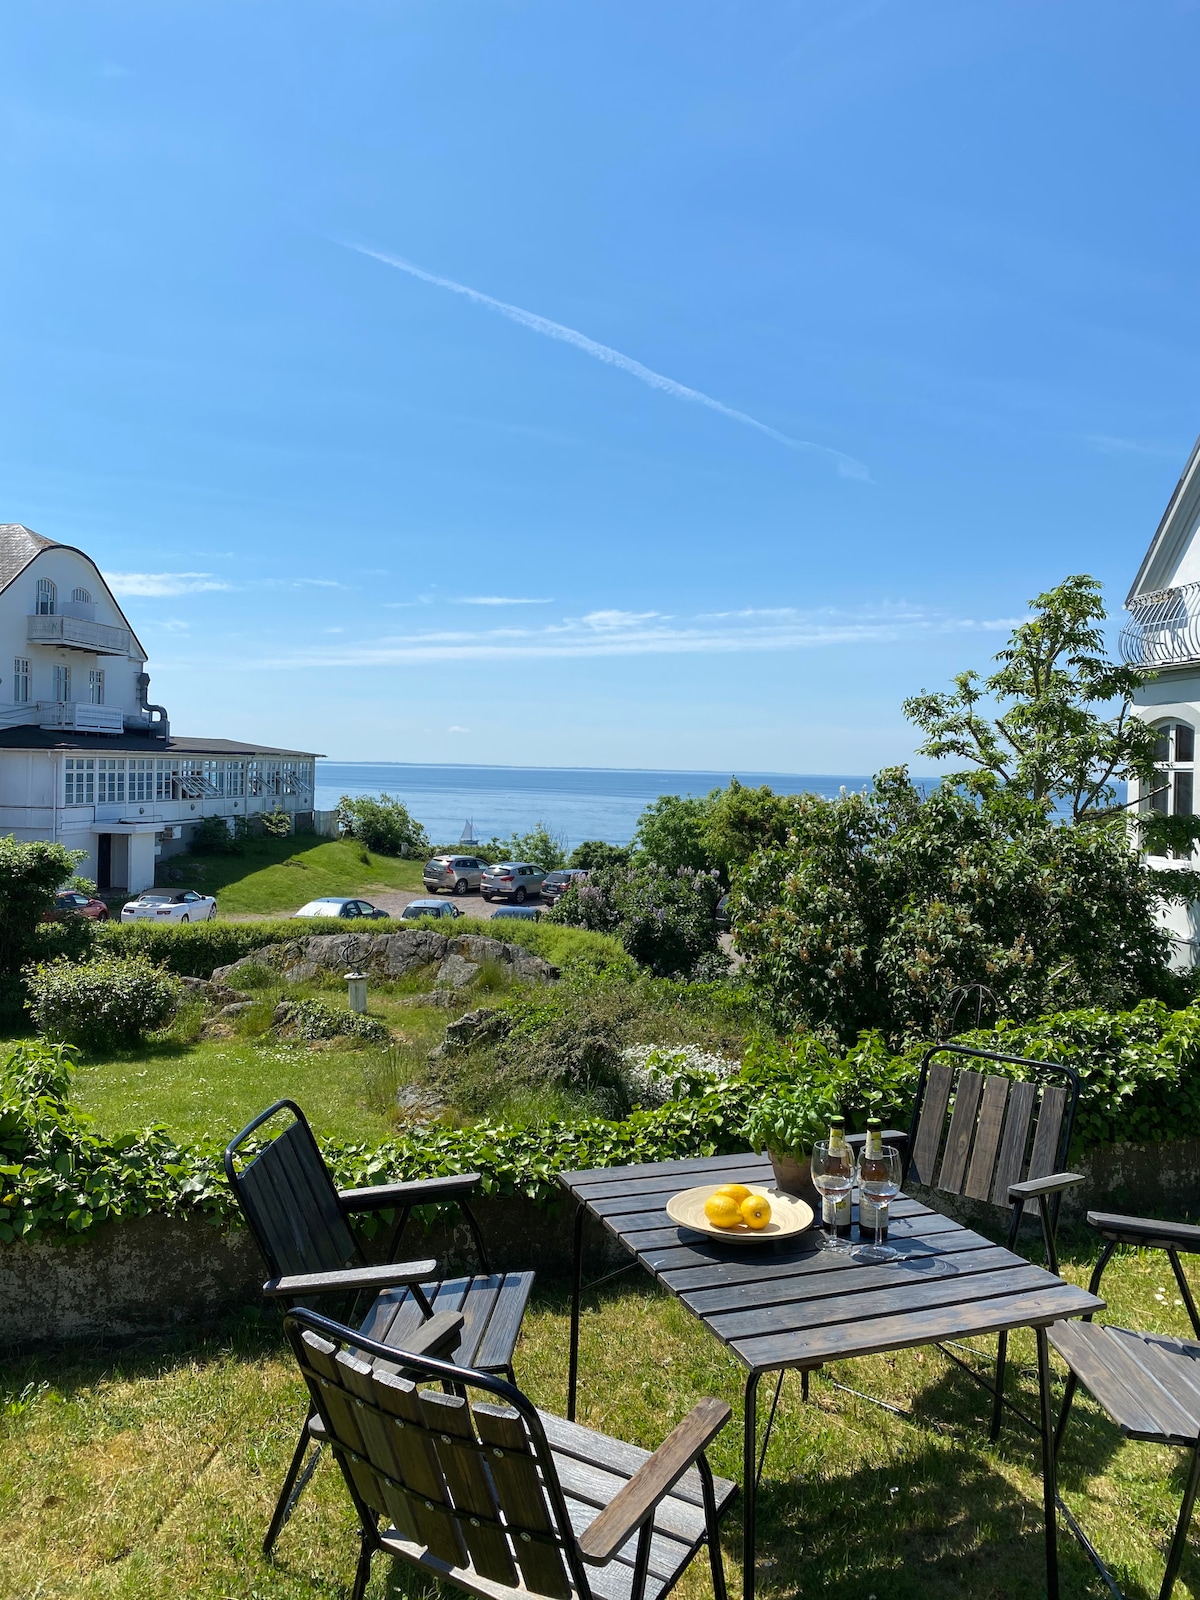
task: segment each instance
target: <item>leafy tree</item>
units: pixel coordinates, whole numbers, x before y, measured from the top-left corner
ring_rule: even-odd
[[[515,834],[503,843],[500,855],[492,858],[529,862],[549,871],[561,868],[566,864],[565,836],[558,832],[552,832],[545,822],[539,821],[534,829],[524,834]]]
[[[766,785],[755,788],[744,786],[734,776],[726,789],[713,791],[708,798],[702,837],[711,861],[720,868],[727,883],[734,870],[748,862],[759,850],[782,844],[786,838],[795,803],[795,796],[778,796]]]
[[[878,775],[873,792],[830,800],[798,796],[786,842],[760,852],[737,877],[733,904],[739,951],[748,958],[747,975],[783,1026],[805,1026],[847,1044],[864,1028],[879,1028],[892,1046],[950,1033],[965,995],[970,997],[962,1018],[1027,1020],[1050,1010],[1099,1005],[1116,1010],[1149,996],[1178,1000],[1182,981],[1169,971],[1170,939],[1155,916],[1162,892],[1132,847],[1130,829],[1121,813],[1077,825],[1059,825],[1035,799],[1021,800],[991,783],[976,793],[946,783],[926,797],[899,768]]]
[[[337,805],[337,817],[343,835],[359,840],[368,850],[387,856],[417,855],[429,851],[429,842],[424,830],[411,815],[407,806],[399,799],[382,792],[378,797],[343,795]]]
[[[1006,647],[995,656],[1000,667],[984,679],[972,670],[957,674],[952,693],[922,693],[905,701],[904,713],[928,735],[919,753],[935,759],[965,761],[974,772],[1043,807],[1062,806],[1076,823],[1112,808],[1117,780],[1153,779],[1156,733],[1132,713],[1132,697],[1143,676],[1135,670],[1109,662],[1099,625],[1106,617],[1097,580],[1077,574],[1030,602],[1034,617],[1014,630]]]
[[[681,869],[704,872],[713,866],[705,834],[711,803],[709,798],[663,795],[647,807],[639,818],[633,842],[636,855],[670,874]]]
[[[37,925],[44,913],[52,909],[55,891],[73,875],[85,852],[68,850],[58,843],[19,841],[10,836],[0,837],[0,979],[15,979],[23,964],[30,959],[35,947]],[[11,1004],[13,995],[5,996]]]
[[[682,867],[671,873],[655,864],[634,863],[623,866],[604,867],[591,872],[586,880],[574,884],[545,915],[546,919],[616,936],[633,958],[660,976],[691,976],[702,958],[717,949],[718,939],[714,913],[720,890],[715,874]]]
[[[601,840],[588,840],[580,843],[571,853],[566,863],[567,867],[589,870],[612,866],[623,866],[628,864],[631,858],[631,852],[628,847],[613,845]]]

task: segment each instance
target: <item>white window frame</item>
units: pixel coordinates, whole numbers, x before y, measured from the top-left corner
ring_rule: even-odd
[[[128,803],[151,802],[155,799],[156,777],[155,770],[156,762],[151,758],[130,758],[126,764],[127,775],[126,786]]]
[[[102,705],[106,702],[104,698],[105,684],[105,673],[103,669],[91,669],[89,673],[89,703],[93,705]]]
[[[56,615],[57,588],[53,580],[44,577],[37,580],[36,597],[36,615]]]
[[[98,758],[96,763],[97,803],[123,805],[125,801],[125,760],[114,758]]]
[[[67,758],[64,764],[64,805],[94,804],[95,796],[95,758]]]
[[[72,602],[77,603],[92,604],[92,597],[90,593],[86,588],[80,587],[76,587],[72,592]]]
[[[29,659],[16,657],[13,664],[13,703],[18,704],[28,704],[30,700],[31,672]]]
[[[59,703],[69,703],[71,699],[72,673],[71,665],[55,664],[53,671],[54,700]]]

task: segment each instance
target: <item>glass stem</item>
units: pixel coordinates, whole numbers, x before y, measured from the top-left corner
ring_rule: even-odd
[[[876,1206],[875,1231],[875,1248],[881,1247],[883,1238],[883,1230],[886,1213],[886,1202],[881,1203],[877,1201]]]

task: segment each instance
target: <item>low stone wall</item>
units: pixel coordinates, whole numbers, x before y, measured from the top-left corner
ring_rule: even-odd
[[[0,1348],[86,1337],[125,1338],[190,1323],[202,1324],[237,1306],[257,1303],[264,1271],[253,1242],[242,1226],[221,1228],[197,1219],[150,1217],[112,1224],[68,1242],[45,1240],[0,1246]],[[1096,1147],[1072,1166],[1088,1180],[1068,1194],[1063,1220],[1080,1220],[1089,1208],[1189,1220],[1200,1215],[1200,1138],[1155,1144]],[[572,1211],[566,1202],[540,1207],[521,1197],[482,1197],[474,1205],[495,1269],[531,1268],[544,1278],[565,1280],[571,1269]],[[470,1233],[448,1209],[445,1222],[427,1230],[410,1220],[403,1254],[412,1258],[432,1256],[454,1268],[474,1265]],[[595,1224],[588,1229],[588,1276],[620,1263],[622,1253]],[[994,1230],[1001,1217],[995,1208],[951,1205],[934,1193],[930,1202]],[[382,1250],[388,1234],[382,1229],[373,1243]]]

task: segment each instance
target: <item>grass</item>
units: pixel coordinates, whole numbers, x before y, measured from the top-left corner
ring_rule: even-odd
[[[207,1334],[191,1332],[106,1350],[90,1344],[8,1362],[0,1379],[0,1596],[18,1600],[326,1600],[347,1592],[354,1566],[353,1521],[345,1489],[331,1463],[323,1462],[279,1544],[273,1565],[258,1549],[303,1410],[301,1390],[274,1318],[249,1313]],[[1011,1424],[995,1448],[986,1445],[986,1397],[932,1348],[832,1367],[827,1374],[915,1409],[915,1421],[900,1420],[815,1378],[807,1407],[794,1376],[785,1381],[759,1503],[759,1585],[763,1600],[821,1596],[831,1600],[1029,1600],[1045,1593],[1037,1441]],[[581,1421],[652,1448],[704,1393],[726,1397],[736,1414],[712,1451],[715,1470],[739,1479],[741,1369],[683,1308],[645,1281],[626,1280],[593,1297],[583,1319]],[[1123,1442],[1101,1412],[1080,1394],[1061,1463],[1062,1491],[1134,1600],[1156,1595],[1181,1492],[1180,1452]],[[561,1413],[566,1398],[566,1295],[551,1285],[536,1292],[516,1355],[518,1377],[538,1403]],[[1164,1259],[1149,1255],[1123,1257],[1105,1279],[1115,1321],[1184,1331]],[[1059,1555],[1064,1600],[1103,1595],[1098,1579],[1064,1530]],[[376,1559],[370,1600],[431,1593],[407,1569]],[[727,1572],[736,1595],[739,1532],[737,1504],[724,1526]],[[707,1598],[712,1589],[701,1558],[682,1582],[683,1600]],[[1177,1595],[1200,1591],[1200,1558],[1188,1553]],[[1016,1335],[1013,1358],[1029,1368],[1034,1360],[1032,1334]],[[1085,1245],[1065,1265],[1067,1275],[1085,1280],[1091,1262]],[[1019,1377],[1030,1406],[1037,1391],[1028,1370]]]
[[[248,842],[240,855],[198,857],[185,854],[171,857],[160,863],[159,881],[172,886],[181,883],[218,896],[220,914],[232,916],[290,914],[307,901],[324,895],[369,896],[372,892],[421,889],[422,861],[374,855],[352,839],[309,841],[303,835],[281,839],[262,837]]]

